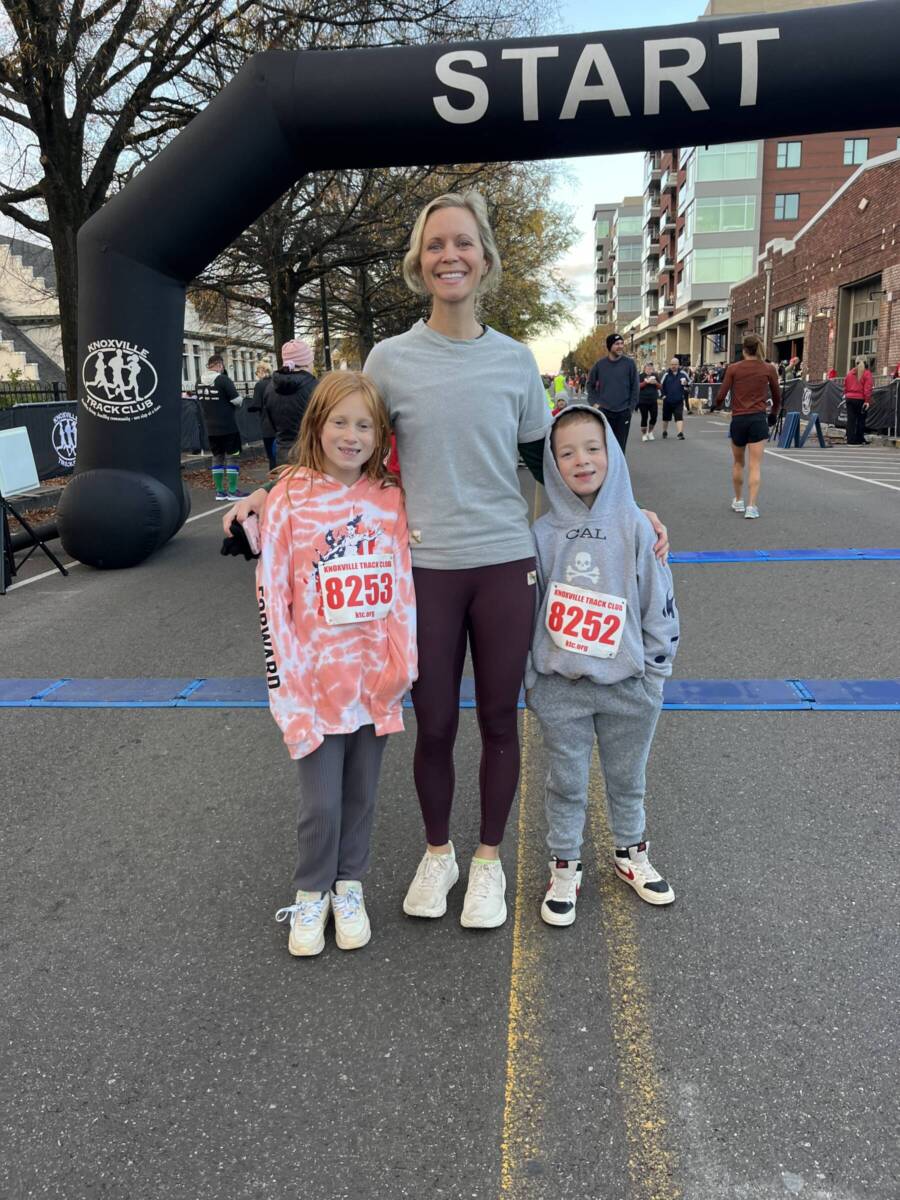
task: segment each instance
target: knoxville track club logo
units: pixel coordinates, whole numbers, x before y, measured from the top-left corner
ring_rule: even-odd
[[[158,384],[158,376],[146,350],[138,345],[118,339],[102,339],[89,344],[82,370],[82,380],[84,388],[83,405],[94,415],[103,419],[117,421],[129,421],[148,417],[159,411],[160,405],[154,398]]]

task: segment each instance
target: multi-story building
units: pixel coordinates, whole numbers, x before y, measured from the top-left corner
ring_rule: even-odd
[[[612,322],[613,306],[612,288],[613,260],[610,253],[617,208],[616,204],[601,204],[594,207],[595,243],[595,281],[594,322],[595,326],[602,326]]]
[[[596,256],[595,277],[595,325],[613,323],[624,329],[640,315],[641,305],[643,202],[642,196],[625,197],[619,204],[602,204],[594,207]]]

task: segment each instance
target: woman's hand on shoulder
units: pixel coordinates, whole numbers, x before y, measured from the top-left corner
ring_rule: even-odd
[[[260,488],[230,507],[224,514],[222,524],[224,534],[227,538],[231,533],[231,522],[236,519],[240,524],[244,524],[251,512],[261,519],[265,510],[268,494],[264,489]]]
[[[644,514],[649,520],[654,531],[658,536],[653,548],[655,556],[663,566],[667,564],[670,546],[666,526],[662,524],[657,514],[649,510],[643,509]]]

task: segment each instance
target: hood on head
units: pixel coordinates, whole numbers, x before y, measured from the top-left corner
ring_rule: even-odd
[[[282,394],[292,394],[301,390],[302,381],[311,373],[303,369],[291,371],[278,369],[271,375],[271,381],[275,390]]]
[[[583,500],[570,490],[561,477],[552,449],[552,430],[546,439],[544,451],[544,485],[549,499],[552,515],[567,522],[576,517],[583,518],[587,511],[596,516],[604,514],[612,507],[635,506],[630,477],[623,452],[606,418],[599,410],[588,404],[569,404],[554,421],[580,411],[602,422],[605,430],[608,465],[606,478],[589,510]]]

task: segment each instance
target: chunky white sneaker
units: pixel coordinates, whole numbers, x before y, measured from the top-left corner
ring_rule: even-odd
[[[298,890],[296,895],[294,904],[280,909],[275,914],[276,921],[281,922],[290,918],[290,933],[288,945],[289,952],[294,956],[316,956],[324,949],[324,931],[327,925],[331,909],[329,892],[314,892]]]
[[[642,442],[647,442],[649,439],[648,434],[644,433],[643,435],[642,433]]]
[[[752,519],[759,518],[760,514],[757,506],[748,505],[744,514],[745,519]]]
[[[731,506],[732,511],[739,513],[745,513],[745,504],[743,499],[732,499]]]
[[[371,928],[365,905],[362,886],[359,881],[341,881],[336,883],[331,895],[331,905],[334,918],[336,943],[341,950],[352,950],[365,946],[371,938]]]
[[[580,891],[582,876],[582,864],[573,860],[560,860],[554,856],[549,863],[550,873],[550,881],[541,907],[540,914],[545,923],[555,926],[569,926],[575,921],[577,899]]]
[[[655,440],[655,436],[653,432],[649,430],[648,435],[648,440],[651,441]]]
[[[447,895],[459,878],[459,871],[452,842],[449,854],[436,855],[426,851],[418,866],[415,877],[411,883],[403,903],[403,910],[407,915],[428,918],[439,918],[445,914],[447,907]]]
[[[507,915],[505,899],[506,880],[500,860],[486,861],[473,860],[470,866],[468,884],[461,917],[461,926],[468,928],[496,928],[505,922]]]
[[[658,905],[666,905],[672,903],[675,898],[674,892],[666,880],[657,872],[649,861],[648,852],[649,843],[645,841],[628,847],[616,847],[614,854],[614,865],[617,876],[630,885],[642,899],[651,904]]]

